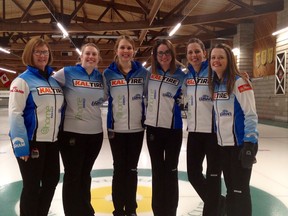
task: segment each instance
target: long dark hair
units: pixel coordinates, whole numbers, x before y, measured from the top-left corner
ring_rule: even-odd
[[[171,52],[171,58],[172,58],[170,66],[170,73],[173,74],[175,73],[176,69],[176,53],[175,49],[173,45],[169,40],[165,39],[160,39],[156,41],[153,47],[152,54],[152,61],[151,59],[152,64],[151,69],[152,67],[152,72],[153,74],[157,74],[157,68],[159,65],[158,61],[157,60],[157,50],[158,48],[161,44],[166,45]]]
[[[213,96],[215,84],[214,82],[216,78],[217,75],[212,71],[211,64],[211,53],[213,49],[218,48],[223,49],[225,52],[226,53],[228,62],[227,63],[227,67],[224,72],[223,77],[226,81],[226,86],[227,92],[230,96],[233,91],[236,79],[236,75],[242,76],[241,75],[237,66],[235,57],[230,46],[226,44],[222,43],[218,43],[220,44],[217,44],[210,50],[209,55],[209,59],[208,57],[209,63],[209,67],[208,78],[209,88],[212,95]]]

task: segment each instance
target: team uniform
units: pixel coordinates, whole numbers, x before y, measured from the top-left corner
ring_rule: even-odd
[[[100,108],[104,101],[104,88],[102,75],[98,70],[94,69],[90,75],[87,72],[79,63],[78,65],[65,67],[60,70],[53,75],[55,79],[59,82],[63,89],[66,103],[65,109],[65,113],[63,121],[63,131],[60,135],[60,142],[61,140],[60,150],[65,170],[63,185],[63,203],[65,215],[70,216],[77,216],[81,215],[90,216],[94,216],[94,210],[90,203],[91,197],[90,191],[91,179],[90,173],[101,148],[103,140],[103,134],[101,112]]]
[[[59,150],[57,142],[57,138],[61,119],[61,114],[64,98],[62,90],[55,79],[50,76],[52,73],[52,69],[46,65],[45,72],[31,66],[27,66],[27,70],[12,81],[10,89],[9,104],[9,118],[10,130],[9,134],[11,139],[13,149],[18,162],[23,180],[23,188],[20,200],[20,216],[38,216],[47,215],[48,213],[55,189],[59,180],[60,171],[59,160]],[[23,156],[30,156],[27,162],[19,158]],[[45,74],[47,77],[42,76]]]
[[[219,151],[219,147],[217,143],[217,136],[213,129],[213,104],[208,85],[208,59],[207,61],[202,62],[200,71],[196,72],[191,64],[188,65],[188,70],[183,86],[183,93],[188,106],[187,117],[188,136],[187,145],[187,167],[188,179],[198,194],[204,202],[203,216],[217,216],[219,198],[221,194],[221,173]],[[206,155],[207,164],[206,175],[205,178],[202,172],[203,168],[203,161]]]
[[[144,102],[146,81],[148,72],[139,62],[131,61],[132,69],[125,77],[121,72],[114,61],[103,73],[105,83],[107,88],[108,102],[107,127],[109,140],[113,157],[113,166],[114,168],[112,184],[112,197],[115,211],[113,213],[115,216],[136,213],[137,204],[136,201],[137,179],[137,167],[140,154],[142,148],[144,132],[144,127],[145,107]]]
[[[224,178],[227,190],[226,202],[227,206],[227,215],[230,216],[241,216],[239,215],[251,216],[252,212],[250,192],[250,188],[249,185],[252,169],[243,168],[239,159],[239,154],[244,142],[249,142],[256,145],[258,142],[258,135],[257,126],[258,118],[256,112],[254,94],[251,85],[243,80],[241,77],[237,76],[233,91],[231,95],[228,95],[226,87],[226,78],[222,83],[214,77],[215,86],[213,98],[216,121],[216,127],[217,131],[218,143],[221,147],[221,155],[223,162],[223,170]]]
[[[165,72],[158,67],[157,74],[151,74],[148,83],[147,98],[148,96],[145,125],[147,126],[147,143],[152,165],[152,207],[154,215],[161,216],[176,216],[179,196],[178,185],[178,162],[182,141],[182,126],[183,126],[180,107],[178,101],[181,94],[181,88],[185,75],[179,67],[173,75],[169,71]]]

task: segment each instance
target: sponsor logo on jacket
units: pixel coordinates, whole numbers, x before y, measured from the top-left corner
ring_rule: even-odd
[[[22,94],[24,94],[24,91],[19,89],[18,88],[17,86],[13,86],[10,91],[11,93],[14,92]]]
[[[250,84],[246,83],[247,84],[244,84],[240,86],[238,86],[238,89],[240,93],[241,93],[248,90],[252,90],[252,86],[251,88]]]
[[[141,100],[142,98],[141,94],[137,94],[131,98],[133,99],[131,100]]]
[[[78,119],[82,119],[83,112],[86,106],[86,99],[84,98],[77,98],[77,111],[75,117]]]
[[[129,80],[129,84],[140,84],[144,83],[144,79],[142,78],[132,78]]]
[[[179,80],[171,77],[165,77],[161,75],[152,74],[150,77],[151,80],[159,81],[163,81],[165,83],[172,84],[177,86],[179,84]]]
[[[118,119],[121,119],[123,117],[124,111],[124,107],[126,104],[125,96],[123,96],[119,95],[117,98],[117,110],[116,114],[115,114]]]
[[[14,149],[24,147],[25,145],[25,143],[23,139],[19,137],[16,137],[12,140],[13,146]]]
[[[100,99],[96,101],[92,101],[91,104],[91,106],[97,106],[101,105],[105,102],[104,98],[100,98]]]
[[[213,94],[213,99],[216,100],[228,100],[229,98],[229,97],[228,93],[223,91],[224,92],[217,92]]]
[[[173,98],[173,96],[171,92],[165,92],[167,93],[163,93],[162,96],[164,97]]]
[[[199,101],[211,101],[212,100],[210,96],[208,95],[201,95],[203,96],[199,97]]]
[[[195,86],[196,84],[195,80],[192,78],[189,79],[188,78],[186,82],[187,86]]]
[[[114,79],[116,80],[112,80],[111,79],[110,84],[112,87],[119,86],[127,85],[127,81],[124,79]],[[142,84],[144,83],[144,79],[141,77],[139,78],[133,78],[129,79],[128,83],[131,84]]]
[[[220,114],[221,117],[232,116],[232,113],[225,109],[226,110],[223,110]]]
[[[53,94],[62,95],[63,93],[63,92],[61,88],[57,88],[45,87],[37,87],[36,90],[37,88],[38,95],[55,95]]]
[[[78,87],[90,88],[94,88],[98,89],[99,88],[103,88],[103,84],[100,82],[95,82],[80,80],[73,80],[73,86]]]
[[[197,84],[200,85],[208,85],[208,78],[198,78],[197,80]]]
[[[54,111],[53,107],[47,106],[46,105],[45,114],[45,120],[44,125],[41,129],[41,133],[43,134],[47,134],[48,133],[50,129],[50,123],[52,118],[53,120],[54,114],[53,110]]]
[[[111,80],[110,83],[110,84],[112,87],[116,86],[120,86],[127,85],[127,83],[125,79],[119,79],[115,80]]]
[[[197,78],[197,84],[200,85],[206,85],[204,86],[208,85],[208,78]],[[196,83],[195,79],[191,78],[189,78],[188,80],[187,78],[186,84],[187,82],[187,86],[195,86],[196,84]]]

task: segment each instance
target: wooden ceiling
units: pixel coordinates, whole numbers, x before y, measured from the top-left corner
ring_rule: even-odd
[[[53,51],[54,62],[52,66],[57,70],[64,66],[73,65],[78,61],[78,55],[74,48],[80,48],[82,43],[93,42],[99,46],[103,60],[99,66],[100,72],[113,61],[114,53],[113,49],[115,41],[119,35],[127,34],[135,38],[137,49],[135,59],[142,62],[150,60],[151,49],[155,40],[159,38],[170,39],[175,46],[180,60],[185,57],[185,43],[192,37],[198,37],[204,41],[208,47],[211,41],[219,39],[230,41],[237,32],[237,24],[242,23],[253,22],[254,18],[265,15],[278,12],[284,9],[284,0],[159,0],[41,0],[0,0],[0,47],[10,50],[11,54],[0,53],[0,67],[21,72],[25,69],[21,61],[21,57],[24,46],[31,37],[40,36],[48,40]],[[57,21],[63,24],[69,34],[69,38],[63,38],[61,32],[57,26]],[[171,38],[168,34],[171,30],[179,21],[183,24]]]

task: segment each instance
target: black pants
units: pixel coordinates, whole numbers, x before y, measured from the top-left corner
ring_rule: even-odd
[[[67,132],[63,132],[60,136],[61,145],[60,146],[60,150],[64,167],[64,174],[62,196],[63,194],[63,203],[64,211],[66,216],[94,216],[94,210],[91,204],[91,191],[90,193],[91,185],[91,171],[95,161],[100,151],[102,145],[103,139],[103,133],[95,134],[82,134]]]
[[[189,132],[188,136],[187,147],[187,168],[188,178],[190,182],[198,194],[204,202],[203,216],[217,216],[219,200],[221,193],[221,178],[220,147],[217,143],[217,137],[215,133],[201,133]],[[206,177],[204,177],[203,172],[203,162],[206,155],[207,166],[206,173]]]
[[[252,216],[252,208],[250,190],[250,181],[252,169],[242,168],[241,163],[238,157],[240,151],[239,147],[230,146],[228,147],[221,147],[221,156],[223,159],[223,169],[224,179],[227,190],[226,200],[227,216]]]
[[[114,166],[112,185],[112,197],[114,208],[113,215],[117,216],[128,215],[136,212],[137,205],[136,198],[137,188],[138,174],[137,169],[139,158],[143,143],[144,131],[139,132],[131,133],[121,133],[109,132],[109,138],[113,159],[113,168]]]
[[[39,152],[39,158],[31,158],[30,156],[27,162],[23,160],[18,158],[17,159],[19,166],[23,181],[23,187],[20,199],[20,216],[47,216],[49,211],[50,206],[53,198],[56,187],[58,183],[60,174],[59,157],[59,150],[57,142],[52,143],[50,142],[34,142],[30,144],[30,149],[37,149]]]
[[[147,143],[150,156],[151,160],[152,170],[152,206],[153,212],[155,216],[176,216],[177,209],[178,205],[179,196],[178,179],[178,164],[182,141],[182,129],[172,129],[158,128],[147,126]]]

